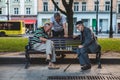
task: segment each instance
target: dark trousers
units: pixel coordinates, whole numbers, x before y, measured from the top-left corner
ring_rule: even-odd
[[[64,37],[64,30],[60,31],[56,31],[52,30],[53,36],[54,37]]]
[[[81,66],[85,65],[89,65],[90,63],[90,61],[88,55],[89,50],[86,48],[77,48],[77,52],[79,60]]]

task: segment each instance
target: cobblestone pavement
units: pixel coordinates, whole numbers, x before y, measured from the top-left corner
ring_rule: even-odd
[[[88,75],[92,75],[103,74],[101,73],[106,74],[116,74],[120,76],[120,65],[118,64],[115,65],[114,63],[114,65],[112,64],[107,65],[107,64],[102,65],[102,69],[98,69],[97,66],[98,65],[92,65],[92,69],[90,70],[85,71],[81,71],[79,64],[73,64],[68,68],[66,72],[63,71],[66,67],[68,64],[60,64],[60,69],[56,70],[49,70],[46,64],[32,64],[28,69],[24,69],[24,64],[0,64],[0,80],[47,80],[48,76],[75,76]]]

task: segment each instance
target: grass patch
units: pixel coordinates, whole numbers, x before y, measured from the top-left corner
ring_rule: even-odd
[[[24,51],[25,49],[25,45],[26,45],[28,41],[27,38],[17,37],[0,37],[0,52],[15,52]]]
[[[116,52],[120,52],[120,38],[99,38],[98,41],[101,46],[102,46],[102,52],[107,52],[111,51]]]
[[[25,51],[25,45],[27,44],[28,40],[27,38],[19,37],[0,37],[0,52],[16,52]],[[102,52],[106,52],[110,51],[115,52],[120,52],[120,38],[99,38],[98,41],[102,48]]]

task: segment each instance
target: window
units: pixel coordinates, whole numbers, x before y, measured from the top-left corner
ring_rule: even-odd
[[[54,5],[54,11],[58,11],[58,10]],[[58,2],[55,3],[58,5]]]
[[[18,2],[20,0],[14,0],[14,2]]]
[[[31,8],[26,8],[26,14],[31,14]]]
[[[90,27],[90,19],[82,19],[82,21],[83,21],[85,26],[88,27]]]
[[[105,3],[105,11],[110,11],[110,2],[108,1],[106,2]]]
[[[0,30],[20,30],[20,22],[0,22]]]
[[[82,11],[86,11],[86,2],[82,2]]]
[[[79,2],[74,2],[74,11],[79,11]]]
[[[19,3],[21,1],[19,0],[13,0],[13,3]]]
[[[99,32],[106,32],[104,33],[108,32],[108,19],[100,19],[99,22]]]
[[[48,18],[42,18],[42,25],[46,24],[44,23],[49,23],[50,21],[50,19]]]
[[[43,11],[48,11],[48,2],[43,2]]]
[[[0,8],[0,14],[2,14],[2,8]]]
[[[118,4],[118,13],[120,13],[120,4]]]
[[[97,10],[99,11],[99,0],[97,3],[97,0],[94,4],[94,11],[98,11]],[[98,5],[98,6],[97,7],[97,5]]]
[[[30,2],[32,0],[26,0],[26,2]]]
[[[14,8],[14,14],[19,14],[19,8]]]

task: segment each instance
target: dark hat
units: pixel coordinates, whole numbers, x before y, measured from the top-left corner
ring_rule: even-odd
[[[83,24],[83,21],[77,21],[75,25],[82,24]]]

